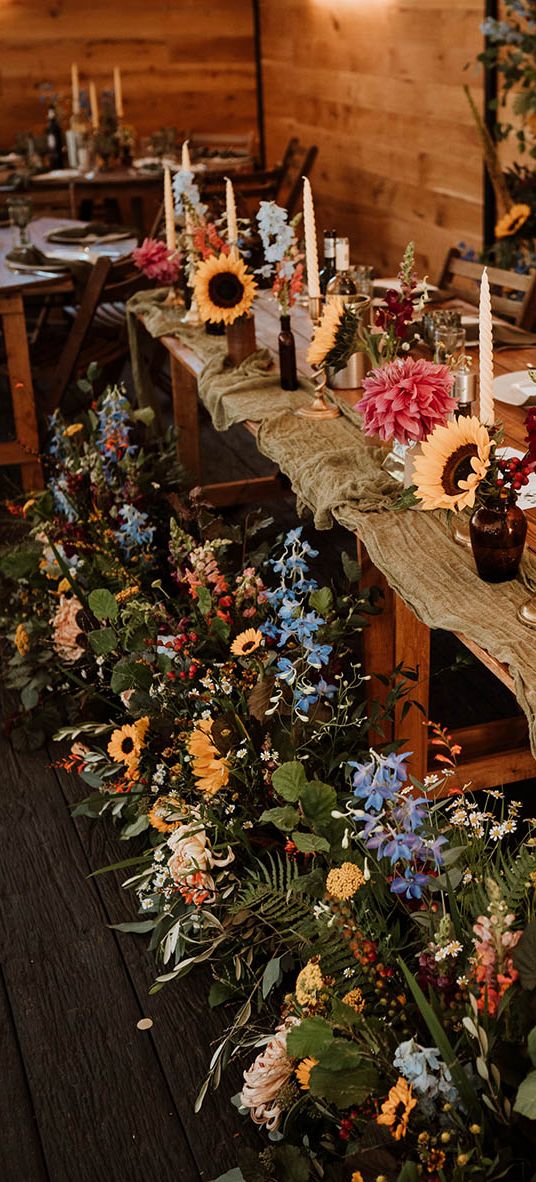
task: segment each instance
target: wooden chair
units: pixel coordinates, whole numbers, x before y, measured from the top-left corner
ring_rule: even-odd
[[[0,322],[2,327],[6,361],[6,375],[11,397],[15,440],[0,442],[0,466],[20,466],[22,489],[26,491],[43,487],[43,476],[39,456],[39,434],[31,371],[23,300],[20,292],[7,295],[0,295]]]
[[[286,208],[290,219],[296,214],[301,202],[304,176],[309,176],[319,149],[314,145],[306,149],[295,136],[289,142],[281,162],[272,168],[250,172],[240,172],[233,176],[233,185],[237,201],[238,212],[242,216],[252,216],[256,211],[260,200],[274,201]],[[225,198],[225,185],[222,178],[207,176],[202,178],[200,183],[203,199],[210,203],[223,205]]]
[[[216,133],[208,132],[192,132],[187,135],[188,142],[193,155],[201,155],[204,149],[212,151],[231,149],[244,156],[254,158],[256,150],[256,134],[253,130],[246,133]]]
[[[511,321],[518,327],[528,331],[536,330],[536,270],[529,274],[522,274],[493,266],[487,266],[490,285],[492,310],[495,314]],[[458,248],[451,248],[445,261],[438,283],[440,289],[478,306],[480,284],[483,268],[483,264],[463,259]]]
[[[307,148],[299,142],[298,137],[293,137],[288,144],[281,165],[280,178],[276,189],[275,200],[286,208],[290,219],[295,215],[301,203],[303,189],[302,178],[309,177],[318,153],[318,147],[314,144]]]

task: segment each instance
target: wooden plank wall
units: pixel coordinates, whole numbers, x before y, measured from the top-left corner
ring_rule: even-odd
[[[38,98],[38,85],[46,80],[69,97],[71,61],[78,61],[82,86],[91,77],[99,90],[111,87],[113,65],[119,65],[122,71],[125,121],[132,122],[141,135],[175,124],[179,130],[248,132],[256,129],[256,92],[252,8],[250,0],[131,0],[0,0],[0,146],[9,146],[17,130],[42,129],[46,113]]]
[[[464,241],[478,247],[481,237],[482,167],[479,143],[462,88],[466,80],[480,99],[481,71],[473,61],[480,48],[484,0],[260,0],[268,162],[275,161],[291,134],[298,134],[303,142],[319,144],[319,154],[312,177],[319,227],[330,225],[351,236],[353,261],[373,264],[384,273],[392,273],[409,238],[416,240],[419,265],[435,278],[449,246]]]

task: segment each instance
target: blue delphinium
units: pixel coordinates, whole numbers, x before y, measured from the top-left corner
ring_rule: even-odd
[[[294,240],[294,230],[288,223],[288,211],[274,202],[261,201],[259,210],[256,216],[267,266],[282,263]],[[287,278],[292,278],[294,267],[289,259]]]
[[[156,527],[147,524],[149,516],[144,512],[137,510],[134,506],[126,504],[118,511],[123,523],[115,533],[121,547],[129,558],[133,550],[151,544]]]
[[[49,479],[48,486],[52,496],[55,510],[69,522],[72,523],[76,521],[78,516],[76,508],[69,499],[66,489],[66,481],[64,477],[60,477],[57,479]]]
[[[96,413],[98,422],[96,438],[96,446],[102,458],[104,471],[108,476],[115,464],[126,455],[132,455],[136,449],[130,442],[130,433],[132,428],[130,403],[123,393],[118,388],[114,388],[103,397]]]
[[[201,202],[199,189],[194,180],[194,172],[180,167],[174,174],[172,184],[174,199],[175,213],[180,216],[192,211],[202,217],[207,212],[207,206]]]
[[[447,1065],[442,1061],[438,1047],[422,1047],[413,1038],[399,1045],[394,1056],[393,1065],[413,1087],[424,1112],[430,1114],[436,1101],[440,1100],[442,1104],[449,1103],[455,1105],[458,1101],[458,1094]]]

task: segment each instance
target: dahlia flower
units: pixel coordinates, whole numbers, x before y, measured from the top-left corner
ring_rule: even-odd
[[[445,423],[456,402],[450,395],[453,382],[452,375],[446,366],[436,364],[424,359],[405,357],[371,371],[363,381],[364,396],[356,406],[363,419],[363,429],[366,435],[378,435],[385,440],[395,439],[404,444],[425,439],[435,427]]]
[[[278,1094],[290,1078],[293,1070],[286,1048],[288,1029],[298,1020],[290,1018],[276,1029],[276,1033],[257,1057],[249,1069],[244,1072],[244,1084],[240,1098],[241,1105],[249,1109],[252,1120],[259,1125],[265,1125],[268,1131],[274,1131],[279,1125],[282,1110],[276,1101]]]
[[[176,253],[170,251],[164,242],[149,238],[145,238],[142,245],[133,251],[132,257],[135,264],[148,278],[154,279],[163,284],[173,284],[177,282],[180,274],[181,266],[180,259]]]

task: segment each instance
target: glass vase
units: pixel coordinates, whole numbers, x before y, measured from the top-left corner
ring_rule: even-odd
[[[278,338],[279,363],[280,371],[280,382],[282,390],[295,390],[298,386],[295,341],[291,328],[290,315],[280,315],[280,330]]]
[[[527,520],[522,510],[513,502],[506,502],[497,506],[485,505],[477,507],[470,519],[470,539],[477,570],[481,579],[491,583],[500,583],[516,578],[523,552],[527,531]]]
[[[237,366],[249,356],[256,351],[255,322],[252,313],[238,317],[233,324],[227,326],[226,333],[227,338],[228,358],[231,364]]]

